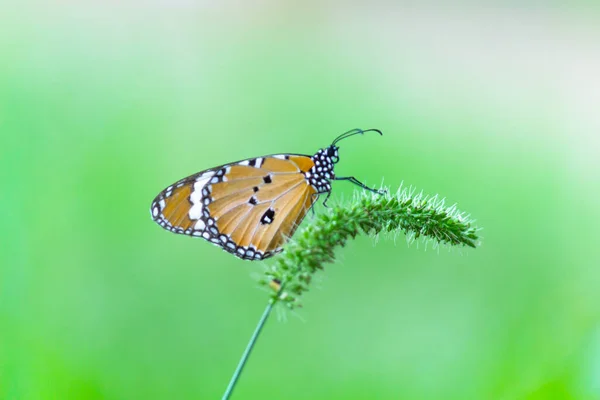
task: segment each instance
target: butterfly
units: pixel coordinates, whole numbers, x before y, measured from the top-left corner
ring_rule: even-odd
[[[348,137],[372,131],[383,135],[379,129],[353,129],[337,137],[330,146],[319,150],[313,156],[289,153],[270,155],[238,161],[202,171],[177,181],[158,194],[151,204],[150,210],[153,220],[165,229],[175,233],[201,237],[244,260],[262,260],[282,251],[282,247],[291,236],[320,195],[327,194],[324,204],[331,195],[331,180],[346,180],[372,192],[383,194],[383,192],[368,187],[353,177],[335,177],[334,166],[339,160],[337,143]]]

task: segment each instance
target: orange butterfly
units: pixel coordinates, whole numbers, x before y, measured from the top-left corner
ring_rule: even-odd
[[[331,192],[330,180],[347,180],[363,188],[378,193],[382,192],[367,187],[353,177],[335,177],[333,165],[339,161],[337,143],[341,140],[354,135],[372,131],[382,134],[378,129],[354,129],[341,135],[328,147],[320,150],[313,156],[294,154],[271,155],[234,162],[203,171],[182,179],[163,190],[153,201],[150,209],[153,220],[171,232],[201,237],[219,246],[238,257],[247,260],[261,260],[282,251],[282,246],[292,235],[320,194],[327,193],[325,204]]]

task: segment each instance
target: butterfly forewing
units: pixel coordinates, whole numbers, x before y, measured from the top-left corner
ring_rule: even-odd
[[[294,232],[312,205],[316,197],[317,191],[304,174],[315,165],[311,157],[302,155],[275,155],[246,160],[204,171],[184,179],[162,191],[153,202],[151,208],[153,219],[162,226],[172,232],[202,237],[243,259],[263,259],[281,251],[281,247]]]

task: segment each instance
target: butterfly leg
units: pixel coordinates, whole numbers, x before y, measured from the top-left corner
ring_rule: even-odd
[[[335,180],[345,180],[357,185],[358,186],[366,190],[382,195],[387,193],[387,191],[385,190],[379,190],[367,187],[367,186],[359,181],[354,177],[336,177]]]
[[[323,206],[327,208],[330,208],[327,206],[327,202],[330,197],[331,193],[331,191],[330,189],[327,193],[327,195],[324,201],[323,202]]]
[[[319,197],[319,193],[314,193],[312,196],[312,204],[313,204],[317,201]],[[315,210],[313,206],[310,207],[312,214],[313,219],[315,215]]]

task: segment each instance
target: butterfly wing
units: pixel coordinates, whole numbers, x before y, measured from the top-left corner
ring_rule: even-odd
[[[162,191],[151,204],[151,211],[153,219],[164,228],[176,233],[202,237],[243,259],[256,260],[267,258],[282,250],[281,247],[294,232],[316,199],[317,191],[303,174],[315,165],[308,155],[269,155],[268,156],[241,161],[204,171],[183,179]]]

